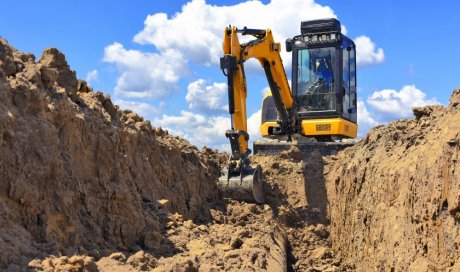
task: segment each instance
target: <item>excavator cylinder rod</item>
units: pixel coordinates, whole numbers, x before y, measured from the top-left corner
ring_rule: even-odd
[[[242,33],[242,35],[259,35],[264,36],[266,34],[266,30],[256,29],[249,29],[246,27],[244,27],[244,28],[240,30],[239,28],[237,31],[238,33]]]
[[[260,204],[264,203],[264,199],[263,186],[261,175],[261,170],[260,166],[254,168],[244,167],[240,174],[239,172],[228,173],[228,168],[224,170],[217,184],[219,189],[222,193],[224,198],[228,198],[239,201],[243,201],[251,203],[256,203]]]

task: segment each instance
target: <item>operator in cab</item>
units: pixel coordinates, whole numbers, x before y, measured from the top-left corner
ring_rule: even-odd
[[[312,50],[304,50],[299,55],[299,63],[301,63],[299,78],[299,90],[301,111],[321,111],[333,109],[333,101],[332,97],[334,93],[333,87],[334,75],[331,56],[327,50],[321,49],[316,49]]]

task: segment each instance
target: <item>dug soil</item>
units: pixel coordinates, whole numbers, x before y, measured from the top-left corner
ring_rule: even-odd
[[[254,155],[251,162],[262,166],[266,205],[246,203],[225,199],[216,187],[216,181],[228,155],[206,148],[198,149],[185,140],[171,135],[129,110],[122,110],[112,102],[109,96],[92,89],[85,81],[78,80],[62,53],[54,48],[46,49],[37,62],[34,55],[19,52],[4,40],[0,41],[0,270],[10,271],[460,271],[460,89],[453,93],[449,106],[430,106],[414,109],[414,117],[374,128],[354,146],[346,149],[335,156],[323,157],[318,153],[303,154],[294,145],[290,150],[275,156]]]

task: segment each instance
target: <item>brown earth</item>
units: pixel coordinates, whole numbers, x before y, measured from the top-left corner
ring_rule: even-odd
[[[386,126],[381,126],[373,129],[357,144],[329,160],[325,172],[327,182],[332,224],[331,231],[333,250],[339,252],[345,263],[355,265],[357,271],[460,271],[460,100],[460,89],[453,93],[448,107],[438,106],[430,106],[413,109],[415,118],[393,122]]]
[[[219,173],[219,158],[216,152],[208,149],[199,150],[184,140],[152,127],[149,121],[128,110],[122,111],[100,92],[93,92],[84,81],[78,81],[74,71],[70,70],[63,54],[53,48],[45,50],[39,61],[35,63],[33,55],[20,53],[8,45],[5,40],[0,40],[0,250],[0,268],[24,266],[33,258],[50,254],[59,255],[86,254],[96,256],[100,254],[105,255],[115,250],[127,250],[141,246],[145,248],[156,247],[169,242],[160,235],[161,224],[154,211],[159,200],[168,199],[171,211],[180,213],[184,218],[195,218],[204,204],[217,197],[216,188],[214,181]]]
[[[286,243],[284,235],[276,223],[270,224],[272,220],[270,209],[252,204],[243,204],[232,202],[216,209],[211,209],[208,218],[203,217],[196,222],[186,220],[177,213],[172,214],[165,209],[158,212],[160,222],[165,222],[160,238],[167,238],[169,243],[136,252],[117,252],[101,258],[97,261],[84,256],[75,256],[71,258],[78,258],[79,262],[72,261],[69,257],[53,257],[43,260],[35,260],[28,266],[38,270],[61,267],[71,267],[76,270],[83,269],[91,270],[88,264],[92,265],[95,271],[199,271],[219,271],[223,270],[242,271],[281,271],[286,270]]]
[[[458,160],[460,141],[460,91],[454,92],[449,107],[435,106],[414,109],[415,118],[391,123],[374,129],[356,145],[334,156],[323,158],[318,154],[303,154],[295,147],[277,156],[252,156],[253,163],[262,165],[267,205],[241,203],[225,199],[218,193],[215,183],[221,166],[226,163],[226,155],[206,148],[200,151],[185,140],[172,136],[129,110],[121,110],[111,102],[110,97],[94,91],[70,69],[63,54],[56,49],[46,49],[38,62],[33,55],[19,52],[0,39],[0,269],[10,271],[330,271],[459,271],[460,182]]]
[[[295,149],[280,156],[273,157],[259,156],[253,157],[254,163],[258,163],[265,169],[264,173],[267,201],[270,205],[258,205],[226,200],[212,202],[202,209],[202,213],[194,220],[186,220],[179,214],[170,212],[167,203],[164,208],[155,210],[162,226],[161,235],[170,242],[159,248],[152,248],[143,251],[117,252],[97,260],[92,259],[90,265],[95,264],[99,271],[247,271],[338,271],[340,267],[340,260],[334,257],[329,236],[329,222],[323,210],[327,204],[326,198],[316,200],[319,207],[309,205],[308,198],[305,192],[311,186],[322,181],[322,171],[317,171],[316,176],[308,175],[310,168],[317,167],[321,160],[319,156],[310,162],[303,161],[295,158],[301,155]],[[29,266],[39,270],[45,270],[51,267],[72,267],[76,270],[87,267],[84,256],[72,256],[80,261],[73,261],[68,257],[50,257],[44,260],[34,260]],[[312,194],[318,194],[317,190],[312,190]],[[322,190],[326,190],[323,182]]]

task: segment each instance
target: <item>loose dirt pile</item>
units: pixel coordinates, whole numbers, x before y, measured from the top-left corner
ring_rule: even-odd
[[[270,205],[258,205],[223,201],[214,185],[221,165],[226,162],[226,157],[209,149],[198,150],[187,142],[158,128],[152,128],[150,123],[129,110],[122,111],[100,92],[95,92],[70,69],[63,54],[56,49],[47,49],[37,63],[33,55],[20,53],[1,39],[0,48],[0,172],[0,221],[1,225],[0,240],[0,268],[15,271],[28,266],[31,270],[84,270],[95,271],[152,270],[162,271],[227,270],[281,271],[315,266],[319,269],[328,268],[324,264],[334,262],[330,246],[324,200],[325,193],[321,169],[315,171],[322,196],[309,195],[317,207],[309,208],[307,204],[304,170],[307,165],[292,154],[274,158],[254,157],[266,169],[264,173],[268,182],[267,193]],[[303,250],[297,248],[305,243]]]
[[[214,182],[219,172],[219,156],[214,151],[207,149],[200,151],[183,139],[171,136],[161,129],[152,128],[150,123],[129,110],[122,111],[100,92],[95,92],[83,81],[77,80],[75,72],[70,70],[63,54],[53,48],[45,50],[39,61],[35,63],[33,55],[19,52],[7,44],[5,40],[0,40],[0,263],[0,269],[23,267],[33,258],[51,254],[58,255],[88,254],[93,256],[106,255],[115,250],[128,250],[138,247],[151,248],[169,242],[160,235],[161,223],[153,210],[160,199],[167,199],[172,212],[180,213],[186,219],[195,218],[203,205],[217,196]]]
[[[337,271],[340,267],[340,260],[334,257],[329,236],[329,222],[323,209],[327,209],[327,200],[318,196],[320,190],[325,198],[325,184],[305,195],[311,185],[315,186],[322,182],[322,171],[311,172],[307,169],[323,169],[317,165],[322,161],[320,156],[309,162],[295,158],[301,155],[294,149],[289,152],[276,157],[255,156],[253,161],[263,165],[266,182],[266,193],[269,205],[261,205],[241,203],[234,201],[216,201],[203,207],[201,215],[193,220],[186,220],[179,214],[169,212],[168,201],[154,210],[163,227],[160,231],[161,235],[168,243],[150,247],[147,251],[117,252],[101,258],[88,259],[83,256],[61,257],[50,257],[44,260],[35,260],[29,265],[37,270],[56,269],[89,269],[93,265],[100,271],[268,271]]]
[[[456,90],[452,96],[448,107],[438,106],[430,106],[413,109],[415,118],[395,122],[372,129],[365,138],[352,148],[347,149],[336,157],[329,159],[325,169],[332,222],[331,231],[333,249],[343,258],[344,262],[355,266],[356,271],[460,271],[460,104],[460,90]]]
[[[33,55],[19,52],[0,39],[0,269],[11,271],[205,271],[460,271],[460,171],[458,162],[460,146],[460,91],[454,92],[449,107],[435,106],[414,109],[415,118],[391,123],[374,129],[356,145],[334,156],[324,158],[318,154],[303,154],[295,147],[277,156],[252,156],[253,163],[262,165],[267,205],[249,204],[223,199],[215,186],[221,165],[226,164],[226,155],[206,148],[199,150],[184,140],[170,135],[129,110],[122,111],[100,92],[95,92],[70,69],[63,54],[56,49],[46,49],[38,62]]]
[[[169,242],[158,245],[152,244],[146,251],[130,252],[117,252],[96,261],[83,256],[63,257],[53,257],[43,260],[35,260],[29,266],[39,270],[45,270],[49,268],[60,268],[67,267],[76,270],[82,269],[108,271],[219,271],[223,270],[244,271],[286,271],[286,243],[284,235],[272,218],[270,208],[251,204],[241,204],[234,201],[226,205],[209,210],[208,217],[200,217],[197,221],[187,220],[177,213],[171,214],[166,206],[156,211],[159,219],[163,226],[160,236],[156,237],[157,241],[166,238]]]

